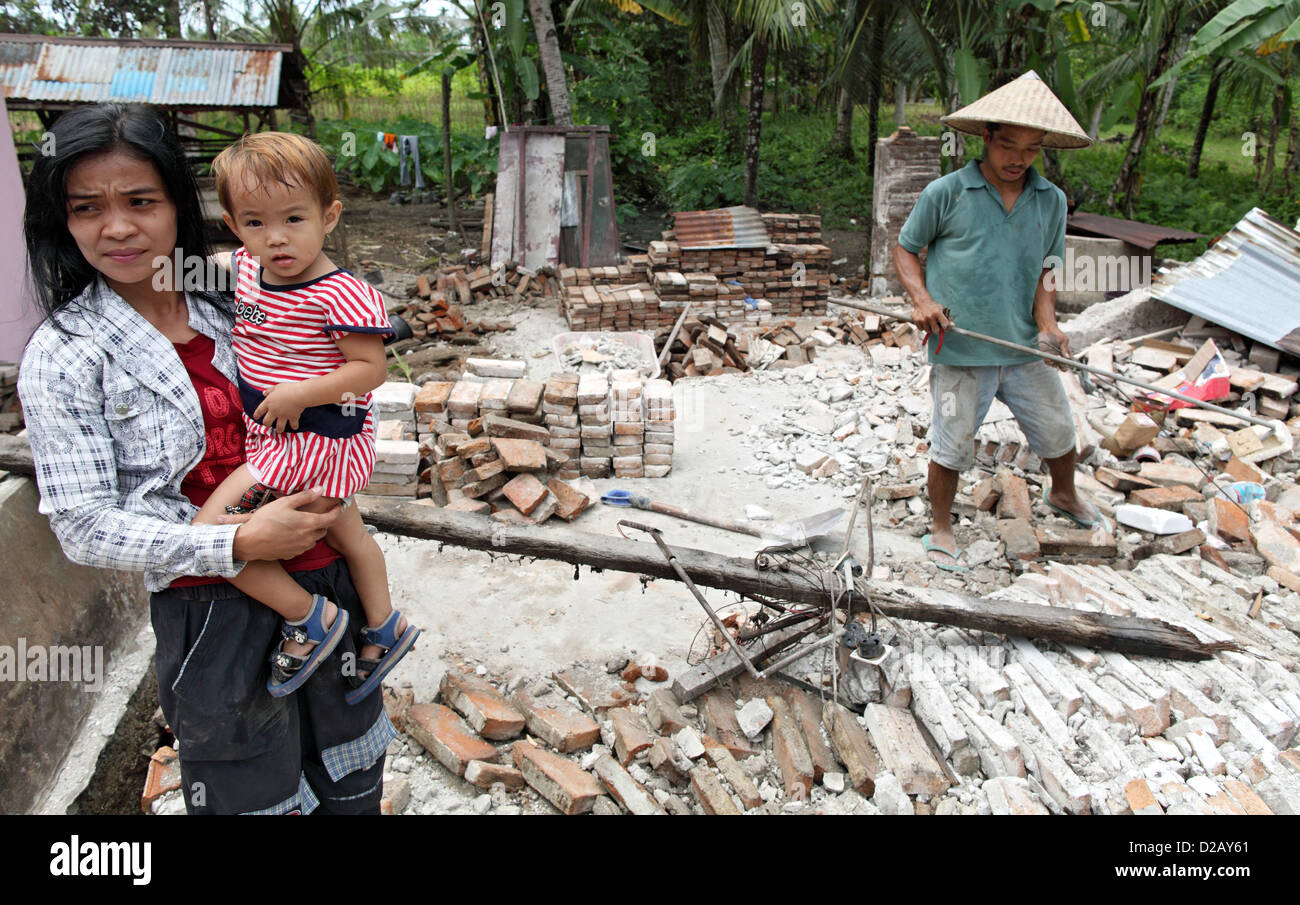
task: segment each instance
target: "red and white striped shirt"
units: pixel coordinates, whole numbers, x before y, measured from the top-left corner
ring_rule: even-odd
[[[232,333],[241,382],[261,393],[280,383],[309,379],[328,374],[346,362],[334,340],[350,333],[390,333],[391,328],[381,294],[345,271],[337,270],[306,283],[283,286],[262,283],[259,267],[242,247],[233,257],[236,274],[236,324]],[[348,404],[360,418],[353,433],[314,433],[304,425],[303,431],[279,433],[251,419],[250,400],[245,397],[246,463],[254,478],[285,494],[320,485],[328,497],[344,499],[368,484],[375,460],[374,413],[370,411],[371,393]],[[323,410],[343,412],[343,406],[321,406]]]
[[[392,331],[381,294],[370,285],[341,269],[302,284],[278,285],[262,283],[258,266],[242,247],[232,256],[236,272],[236,323],[231,335],[242,379],[263,392],[278,384],[327,375],[347,362],[334,341],[349,333],[388,333]],[[369,405],[370,396],[355,401],[358,406]]]

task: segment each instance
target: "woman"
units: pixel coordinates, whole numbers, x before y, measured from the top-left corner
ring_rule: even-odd
[[[197,813],[378,813],[385,750],[395,734],[378,695],[354,708],[343,703],[350,686],[340,665],[356,662],[355,631],[296,695],[276,698],[267,693],[268,660],[280,618],[221,579],[238,574],[246,561],[282,559],[300,585],[350,611],[353,626],[365,623],[344,561],[320,540],[337,516],[301,510],[320,496],[315,490],[283,498],[229,524],[191,525],[198,506],[242,458],[243,441],[228,299],[207,291],[181,291],[186,274],[171,272],[177,260],[202,268],[209,257],[195,182],[178,143],[154,113],[144,106],[108,104],[74,109],[53,126],[55,154],[37,158],[28,186],[24,229],[33,283],[47,317],[28,343],[20,373],[20,389],[44,512],[69,559],[97,567],[142,571],[151,597],[160,703],[178,742],[187,810]]]

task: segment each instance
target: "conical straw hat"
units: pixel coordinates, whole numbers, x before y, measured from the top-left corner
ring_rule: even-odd
[[[987,122],[995,122],[1043,130],[1047,132],[1042,145],[1047,148],[1070,149],[1088,147],[1093,143],[1068,110],[1033,70],[1029,70],[1021,76],[952,114],[942,117],[940,121],[964,133],[981,136]]]

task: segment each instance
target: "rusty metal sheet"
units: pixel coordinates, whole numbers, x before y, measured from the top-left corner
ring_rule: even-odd
[[[682,249],[735,248],[764,248],[770,243],[767,230],[758,211],[748,206],[736,206],[722,209],[676,212],[674,216],[674,231],[676,240]]]
[[[0,35],[0,93],[14,103],[144,102],[164,106],[193,107],[277,107],[282,58],[287,46],[157,40],[137,41],[22,35]]]
[[[494,212],[491,263],[493,267],[512,260],[530,269],[558,265],[560,221],[564,166],[564,134],[530,133],[527,129],[501,133]]]
[[[1185,243],[1204,238],[1202,234],[1189,231],[1077,211],[1067,218],[1067,230],[1073,234],[1118,239],[1149,251],[1161,243]]]
[[[1159,300],[1272,347],[1300,356],[1300,234],[1256,207],[1202,255],[1186,265],[1160,274],[1153,282],[1152,295]]]

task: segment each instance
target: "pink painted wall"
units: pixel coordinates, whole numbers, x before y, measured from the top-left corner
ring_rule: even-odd
[[[25,203],[25,197],[12,134],[3,97],[0,96],[0,185],[0,361],[20,361],[27,338],[42,319],[28,284],[25,247],[22,234],[22,220]]]

